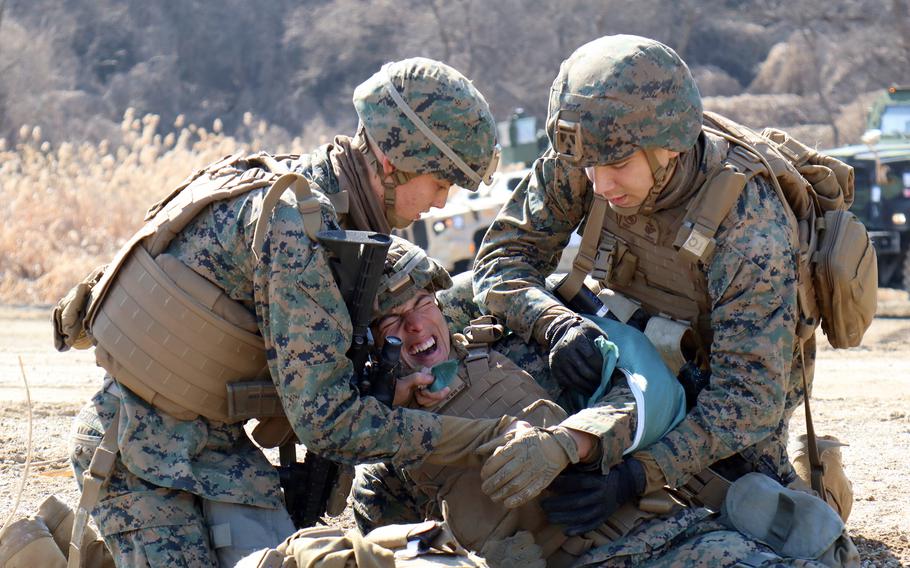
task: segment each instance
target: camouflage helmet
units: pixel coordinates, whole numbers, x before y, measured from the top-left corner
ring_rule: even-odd
[[[470,190],[476,190],[483,181],[489,183],[498,165],[500,148],[496,140],[496,125],[486,100],[470,81],[454,68],[434,60],[417,57],[387,64],[355,89],[353,101],[357,114],[369,137],[398,170],[418,175],[430,173]]]
[[[387,256],[377,292],[377,305],[374,311],[374,319],[383,316],[396,307],[408,301],[421,289],[426,289],[432,293],[452,287],[452,280],[446,269],[436,260],[428,256],[422,248],[406,240],[396,236],[391,236],[392,241]]]
[[[654,40],[630,35],[614,35],[599,38],[580,47],[563,63],[551,89],[548,109],[547,132],[551,144],[559,157],[579,167],[611,164],[626,159],[638,149],[660,148],[680,152],[686,151],[694,145],[701,130],[703,109],[700,93],[687,66],[672,49]]]

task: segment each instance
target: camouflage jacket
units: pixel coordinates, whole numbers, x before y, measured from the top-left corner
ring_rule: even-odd
[[[253,230],[266,188],[208,206],[171,242],[167,251],[255,313],[266,348],[269,369],[289,419],[301,443],[328,458],[346,463],[385,460],[402,465],[419,464],[432,447],[440,432],[439,418],[431,413],[401,408],[391,410],[370,397],[361,399],[349,383],[353,368],[345,353],[351,342],[352,328],[346,308],[334,281],[322,248],[309,240],[289,191],[274,210],[259,261],[251,253]],[[282,505],[277,475],[262,453],[248,439],[242,424],[226,425],[201,418],[183,422],[159,411],[123,388],[119,443],[123,462],[132,473],[156,485],[188,491],[208,499],[273,507]],[[341,191],[329,160],[330,147],[322,147],[312,154],[285,164],[309,177],[313,192],[321,201],[324,228],[342,228],[326,195]]]
[[[757,177],[750,181],[716,235],[717,249],[709,264],[700,268],[707,282],[709,313],[712,335],[709,352],[712,377],[710,386],[701,393],[697,405],[676,428],[647,450],[671,485],[679,485],[708,465],[739,452],[755,469],[789,482],[794,476],[786,454],[787,421],[803,396],[799,364],[794,364],[797,305],[796,263],[798,252],[794,236],[789,231],[784,206],[775,195],[766,178]],[[594,191],[582,172],[570,169],[548,153],[537,160],[530,175],[521,183],[489,229],[475,262],[474,287],[479,302],[505,321],[508,327],[529,341],[537,318],[559,301],[544,289],[544,278],[553,271],[572,232],[585,220]],[[724,141],[704,134],[700,171],[709,172],[726,154]],[[806,351],[806,364],[811,378],[814,344],[810,339]],[[672,207],[685,208],[694,193]]]

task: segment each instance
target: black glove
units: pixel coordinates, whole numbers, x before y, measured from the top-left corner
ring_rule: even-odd
[[[575,536],[595,529],[610,517],[619,507],[640,495],[646,487],[646,478],[643,466],[634,458],[627,458],[609,471],[607,475],[575,472],[566,472],[557,477],[548,489],[556,495],[541,500],[541,505],[549,521],[566,527],[565,534],[569,536]]]
[[[588,320],[573,314],[565,314],[556,318],[547,329],[545,336],[549,346],[549,364],[553,376],[560,385],[587,396],[592,395],[601,382],[603,359],[602,354],[593,341],[598,337],[606,337],[606,333],[600,327]]]

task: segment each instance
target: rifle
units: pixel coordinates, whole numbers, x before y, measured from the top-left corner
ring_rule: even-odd
[[[384,234],[362,231],[329,230],[319,232],[316,237],[329,253],[329,263],[335,280],[350,315],[353,328],[352,344],[346,354],[353,364],[352,384],[362,396],[373,396],[386,405],[392,407],[399,366],[401,340],[396,337],[387,337],[378,360],[374,358],[374,342],[370,326],[375,298],[391,239]],[[297,462],[295,445],[292,441],[279,447],[280,465],[278,469],[288,511],[297,529],[312,526],[325,514],[332,492],[341,472],[340,465],[307,450],[303,462]]]

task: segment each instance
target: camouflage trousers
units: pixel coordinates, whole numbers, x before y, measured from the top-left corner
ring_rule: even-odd
[[[716,515],[703,508],[684,508],[673,514],[647,520],[622,539],[591,549],[575,563],[576,567],[604,567],[627,568],[643,566],[665,568],[704,567],[754,567],[766,568],[782,566],[821,568],[824,564],[810,560],[781,558],[772,549],[719,522]],[[409,481],[384,464],[359,465],[352,492],[354,516],[359,530],[364,534],[377,527],[389,524],[418,522],[426,518],[439,518],[431,500],[422,498]]]
[[[295,530],[286,511],[206,500],[187,492],[156,486],[131,473],[117,456],[114,468],[91,515],[118,567],[233,566],[241,558],[263,547],[274,547]],[[96,447],[100,444],[106,424],[110,423],[119,402],[116,396],[102,390],[78,414],[74,423],[71,450],[71,462],[81,490],[83,472],[87,470]]]
[[[351,504],[358,529],[364,535],[378,527],[393,524],[407,524],[420,522],[429,519],[442,520],[436,510],[435,501],[419,494],[414,489],[414,484],[403,477],[399,469],[383,463],[357,465],[351,492]]]
[[[645,522],[626,536],[614,542],[592,549],[575,563],[575,567],[596,567],[627,568],[643,566],[660,568],[717,567],[739,567],[768,568],[781,566],[811,568],[821,568],[826,565],[813,560],[782,558],[763,543],[754,540],[718,521],[716,514],[702,508],[684,508],[673,514],[660,517]]]

